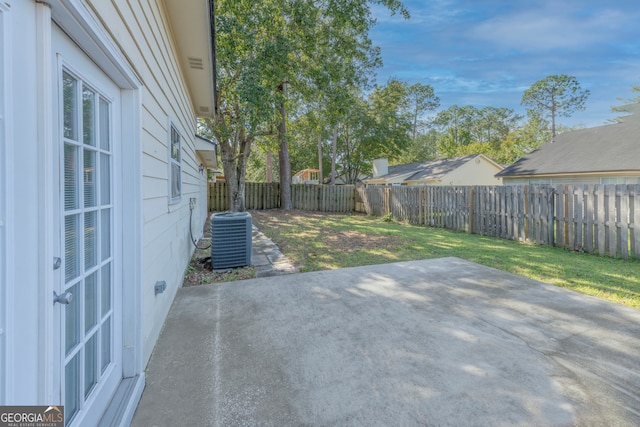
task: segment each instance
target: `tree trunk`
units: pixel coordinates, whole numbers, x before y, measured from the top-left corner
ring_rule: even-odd
[[[336,125],[333,130],[332,152],[331,169],[331,185],[335,185],[336,176],[336,172],[337,140],[337,136],[338,130]]]
[[[416,107],[413,113],[413,121],[412,138],[412,142],[416,143],[415,142],[417,134],[418,113],[418,108],[416,104]]]
[[[218,139],[220,141],[221,155],[223,164],[223,168],[227,185],[227,194],[229,202],[229,210],[232,212],[241,212],[245,211],[245,177],[246,165],[250,151],[250,140],[245,137],[243,133],[238,144],[238,154],[234,153],[231,142]]]
[[[280,120],[277,127],[279,146],[280,185],[281,209],[286,210],[292,210],[291,189],[291,169],[288,148],[288,144],[286,130],[286,109],[285,105],[286,93],[285,83],[281,83],[277,89],[281,94],[279,105],[277,107],[280,114]]]
[[[321,136],[318,136],[318,148],[319,168],[318,166],[319,172],[319,177],[318,175],[319,180],[319,184],[323,184],[323,166],[322,145],[322,140]]]
[[[552,108],[551,112],[552,126],[552,142],[555,142],[556,132],[556,126],[555,119],[556,113],[555,108]]]
[[[268,183],[272,183],[273,181],[272,167],[273,161],[273,155],[272,151],[268,150],[266,154],[266,182]]]

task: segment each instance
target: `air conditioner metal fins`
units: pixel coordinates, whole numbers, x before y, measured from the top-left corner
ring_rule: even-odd
[[[244,212],[233,212],[231,213],[216,213],[211,215],[211,259],[212,269],[217,270],[230,268],[247,266],[251,264],[252,242],[252,225],[251,214]]]

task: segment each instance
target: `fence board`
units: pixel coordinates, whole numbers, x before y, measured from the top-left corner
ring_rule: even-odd
[[[630,225],[631,231],[631,245],[632,251],[637,259],[640,259],[640,185],[633,186],[632,196],[633,202],[630,201],[630,208],[631,206],[630,216],[632,224]]]
[[[596,193],[596,198],[597,208],[596,212],[597,216],[597,225],[598,229],[597,234],[597,245],[599,255],[604,255],[606,250],[606,230],[604,202],[604,186],[598,186]]]
[[[619,236],[620,244],[619,248],[620,252],[620,256],[624,259],[628,259],[629,255],[629,226],[630,218],[628,217],[629,213],[629,195],[628,188],[625,184],[621,189],[619,197],[618,222]]]
[[[595,197],[594,186],[589,184],[586,188],[584,203],[585,220],[584,241],[584,250],[589,253],[592,253],[594,250],[594,223],[595,219],[594,210],[595,203],[594,201]]]

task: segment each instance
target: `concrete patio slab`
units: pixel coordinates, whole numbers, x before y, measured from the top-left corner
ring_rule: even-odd
[[[635,310],[454,258],[444,258],[274,277],[180,289],[147,369],[147,383],[132,426],[246,426],[355,425],[361,426],[418,425],[450,426],[565,425],[640,425],[640,311]]]

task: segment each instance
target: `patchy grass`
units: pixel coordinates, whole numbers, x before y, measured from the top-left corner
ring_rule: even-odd
[[[271,210],[267,211],[251,211],[253,221],[263,233],[273,240],[288,257],[304,272],[393,262],[454,256],[484,265],[640,309],[640,260],[624,260],[572,252],[561,248],[530,245],[513,241],[455,232],[434,228],[413,226],[362,215],[328,214],[313,212]]]

